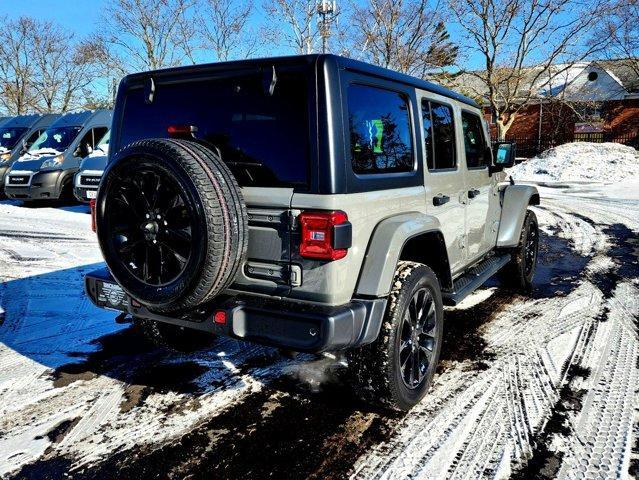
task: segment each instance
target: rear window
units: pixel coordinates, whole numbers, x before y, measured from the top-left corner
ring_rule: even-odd
[[[143,89],[132,89],[126,96],[119,142],[120,148],[140,139],[167,137],[167,128],[172,125],[191,125],[197,127],[196,137],[209,143],[221,151],[223,158],[242,186],[279,187],[304,187],[308,185],[309,159],[308,83],[307,75],[304,71],[277,71],[277,83],[271,96],[262,75],[257,73],[238,76],[180,83],[157,84],[153,103],[145,104]]]

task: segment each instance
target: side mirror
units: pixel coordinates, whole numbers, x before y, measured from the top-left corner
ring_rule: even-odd
[[[26,139],[23,139],[22,141],[20,153],[21,155],[27,152],[29,148],[29,146]]]
[[[515,163],[516,151],[516,144],[513,142],[497,142],[494,146],[493,150],[494,154],[493,162],[490,168],[490,173],[500,172],[504,169],[513,167]]]

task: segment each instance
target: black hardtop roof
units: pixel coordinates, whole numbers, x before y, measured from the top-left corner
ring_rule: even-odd
[[[147,72],[142,72],[129,75],[122,82],[127,83],[135,83],[151,76],[159,76],[157,77],[194,74],[206,72],[214,72],[231,69],[246,69],[265,66],[269,64],[282,65],[294,65],[320,63],[333,63],[342,68],[360,72],[388,80],[405,84],[450,98],[477,108],[481,108],[475,101],[463,95],[431,82],[357,60],[331,54],[312,54],[308,55],[300,55],[251,59],[177,67]]]

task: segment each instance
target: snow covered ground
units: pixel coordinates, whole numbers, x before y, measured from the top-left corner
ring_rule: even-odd
[[[180,355],[152,347],[132,326],[115,324],[115,314],[95,309],[82,294],[82,275],[101,261],[85,207],[27,208],[14,201],[0,203],[0,478],[60,478],[66,472],[74,478],[422,478],[622,478],[637,475],[639,424],[639,343],[637,333],[639,310],[639,189],[593,184],[541,187],[542,203],[536,210],[543,233],[538,272],[531,298],[500,289],[496,281],[446,313],[445,341],[440,368],[428,398],[407,415],[389,415],[355,401],[339,378],[339,367],[333,361],[306,356],[288,361],[272,350],[219,338],[210,350]]]
[[[575,142],[565,144],[548,150],[534,158],[519,164],[509,172],[516,180],[540,182],[597,182],[612,183],[627,180],[639,179],[639,152],[630,146],[614,143],[599,143]]]

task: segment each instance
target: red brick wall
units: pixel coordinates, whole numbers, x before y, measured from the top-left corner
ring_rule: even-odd
[[[571,109],[562,104],[544,104],[542,111],[542,136],[564,136],[570,134],[574,131],[575,116]],[[506,139],[523,138],[533,138],[538,136],[539,132],[539,119],[540,109],[538,104],[534,104],[520,111],[506,135]],[[491,121],[490,109],[488,108],[483,110],[489,122]],[[496,125],[491,124],[491,133],[496,136]]]
[[[639,137],[639,99],[606,102],[602,108],[602,119],[604,123],[604,131],[614,137]],[[574,130],[574,126],[578,119],[574,113],[568,106],[558,103],[547,103],[543,105],[542,118],[542,136],[571,137]],[[539,105],[531,105],[520,112],[506,135],[507,139],[537,137],[539,126]],[[490,108],[486,107],[483,112],[486,119],[490,124],[492,118]],[[496,136],[496,125],[491,124],[491,133]]]
[[[604,129],[607,133],[611,134],[613,138],[618,137],[639,137],[639,99],[632,100],[625,100],[613,102],[609,102],[603,107]]]

